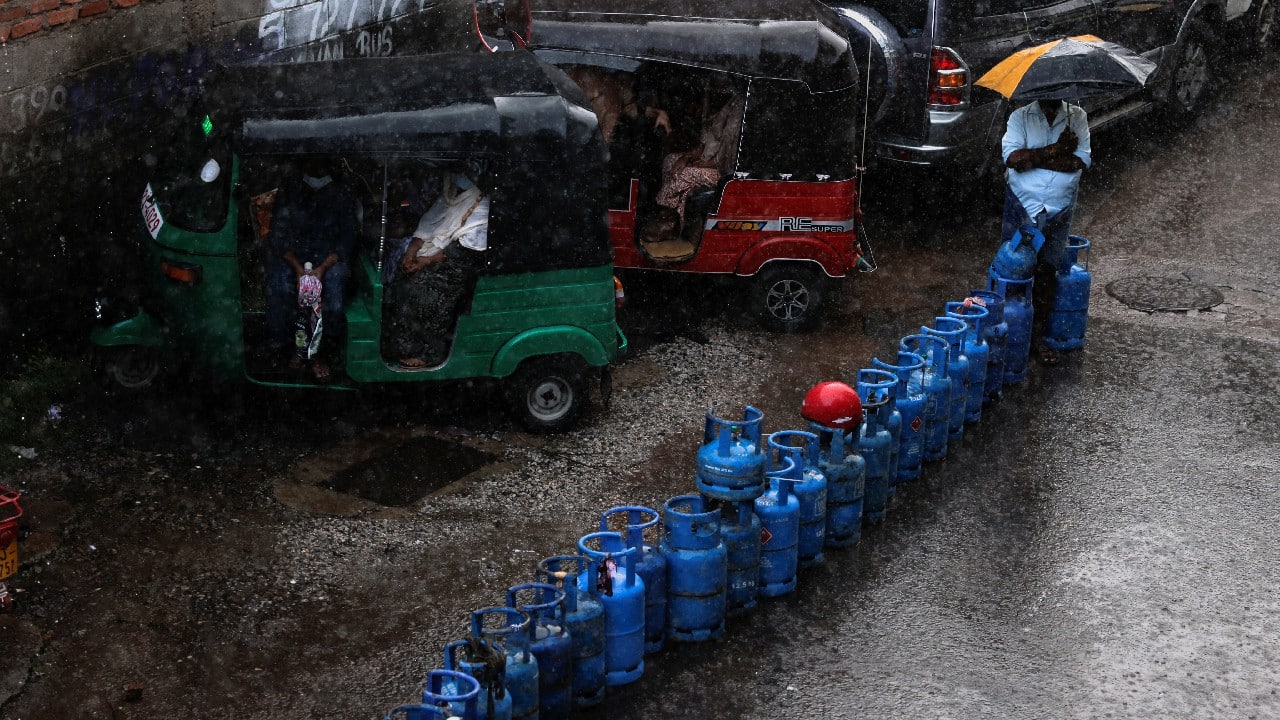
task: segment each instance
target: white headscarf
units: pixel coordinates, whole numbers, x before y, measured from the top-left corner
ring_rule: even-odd
[[[489,200],[465,175],[453,174],[446,176],[442,194],[428,211],[423,215],[413,236],[424,241],[417,256],[434,256],[455,241],[472,250],[482,251],[487,248],[487,231]]]

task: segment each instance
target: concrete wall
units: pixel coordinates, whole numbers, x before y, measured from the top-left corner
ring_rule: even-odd
[[[188,90],[215,61],[260,58],[295,60],[378,55],[467,47],[470,8],[458,2],[428,4],[426,0],[220,0],[7,0],[0,10],[0,180],[12,178],[47,162],[60,160],[71,146],[147,122]]]
[[[63,324],[63,317],[37,318],[31,309],[46,310],[54,300],[83,306],[99,286],[114,287],[132,259],[117,251],[136,242],[137,204],[146,175],[187,98],[193,95],[201,78],[219,62],[292,61],[474,49],[471,0],[0,0],[0,342],[16,327]],[[72,269],[87,265],[99,270],[91,277]]]

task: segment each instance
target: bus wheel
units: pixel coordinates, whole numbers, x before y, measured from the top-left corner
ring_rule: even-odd
[[[507,382],[507,390],[512,409],[519,422],[530,431],[542,433],[564,431],[575,424],[587,399],[588,392],[581,361],[575,356],[541,356],[525,361]]]
[[[162,369],[162,364],[159,352],[154,349],[138,346],[122,346],[104,350],[103,369],[104,375],[114,389],[129,391],[137,391],[151,387],[159,376]]]
[[[810,329],[816,324],[825,301],[826,275],[813,263],[772,263],[767,265],[756,275],[753,290],[753,302],[758,320],[763,327],[771,331],[787,333]]]

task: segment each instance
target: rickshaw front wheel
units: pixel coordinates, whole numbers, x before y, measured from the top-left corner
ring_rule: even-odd
[[[538,357],[526,360],[508,380],[507,389],[513,412],[522,425],[532,432],[558,432],[572,427],[580,415],[588,393],[581,360],[574,356],[559,355]]]
[[[103,369],[104,375],[114,388],[127,391],[136,391],[151,387],[159,376],[162,369],[162,361],[159,353],[156,349],[139,346],[123,346],[104,349]]]

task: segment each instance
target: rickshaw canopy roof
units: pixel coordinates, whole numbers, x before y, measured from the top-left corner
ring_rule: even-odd
[[[565,141],[585,142],[584,119],[575,104],[564,102],[558,73],[524,52],[496,54],[464,53],[226,67],[210,81],[204,100],[215,125],[232,125],[233,147],[240,153],[423,153],[498,154],[515,150],[528,160],[553,159],[560,155]]]
[[[532,45],[544,57],[560,62],[547,49],[595,53],[647,60],[669,61],[742,75],[803,81],[815,92],[845,89],[858,82],[849,46],[838,22],[820,4],[803,0],[637,0],[622,7],[603,10],[599,4],[585,0],[553,0],[549,3],[539,3],[533,12]]]
[[[211,82],[204,103],[216,128],[221,122],[235,152],[247,155],[310,155],[460,158],[489,157],[489,179],[478,182],[494,201],[489,215],[489,241],[483,273],[511,273],[598,266],[612,262],[605,216],[605,151],[595,118],[581,90],[559,70],[524,51],[353,59],[277,65],[253,65],[227,68]]]

